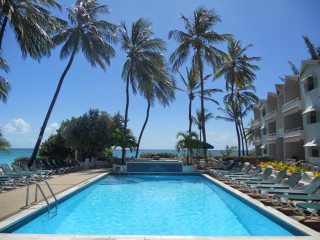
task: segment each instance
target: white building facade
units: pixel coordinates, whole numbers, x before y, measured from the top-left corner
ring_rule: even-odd
[[[293,76],[286,76],[283,84],[276,84],[276,93],[268,93],[267,99],[260,100],[260,104],[254,107],[254,122],[253,127],[255,136],[254,141],[255,151],[257,156],[268,156],[277,158],[277,161],[285,161],[288,159],[305,160],[308,164],[315,166],[320,166],[320,72],[320,61],[316,60],[302,61],[299,75]]]

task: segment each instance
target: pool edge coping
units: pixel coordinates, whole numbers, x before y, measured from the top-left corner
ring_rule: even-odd
[[[288,216],[275,209],[270,206],[265,205],[260,201],[251,197],[248,195],[218,180],[207,174],[202,174],[202,176],[206,178],[225,189],[226,189],[254,205],[255,207],[260,208],[265,211],[284,222],[288,223],[290,225],[298,230],[310,235],[311,236],[294,236],[297,237],[316,237],[320,238],[320,233],[308,227]]]
[[[56,240],[76,240],[78,239],[95,240],[107,239],[112,240],[120,239],[125,240],[152,240],[156,239],[171,240],[177,239],[178,240],[186,239],[191,240],[227,240],[235,239],[242,240],[246,239],[255,240],[272,240],[276,239],[295,240],[299,239],[310,240],[318,240],[320,237],[320,233],[304,225],[269,206],[266,206],[259,201],[245,194],[240,191],[229,186],[207,174],[197,173],[198,174],[213,182],[221,187],[230,191],[259,208],[261,208],[283,221],[303,232],[311,236],[162,236],[148,235],[144,236],[140,235],[78,235],[46,234],[24,234],[0,233],[0,240],[7,240],[17,239],[22,240],[28,240],[32,239],[37,240],[49,239]],[[45,207],[46,205],[45,200],[12,216],[0,222],[0,230],[14,224],[20,220],[27,217]],[[77,192],[81,189],[101,179],[112,172],[106,172],[98,175],[74,186],[56,195],[58,201]],[[55,200],[52,196],[49,200],[50,204]]]

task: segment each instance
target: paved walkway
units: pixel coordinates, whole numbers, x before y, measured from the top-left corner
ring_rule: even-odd
[[[55,194],[57,194],[68,189],[100,174],[108,171],[111,169],[89,169],[66,174],[54,176],[54,177],[47,180]],[[16,213],[22,209],[26,204],[26,197],[27,185],[22,187],[5,192],[0,193],[0,221],[7,217],[12,215]],[[35,184],[31,184],[29,192],[29,203],[34,201],[35,191]],[[43,188],[46,196],[50,196],[49,191],[45,185]],[[40,192],[38,192],[38,201],[42,201],[43,199]],[[46,184],[45,183],[41,183],[41,186]]]

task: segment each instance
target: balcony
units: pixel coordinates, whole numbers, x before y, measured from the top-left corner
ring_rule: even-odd
[[[271,133],[273,134],[268,134],[266,138],[266,142],[269,144],[271,144],[275,143],[277,138],[277,134],[275,133]]]
[[[262,120],[258,119],[254,121],[252,125],[252,129],[256,129],[260,127],[261,127],[261,121]]]
[[[265,118],[265,122],[268,123],[272,122],[276,120],[276,117],[277,111],[275,110],[267,114]]]
[[[256,137],[253,141],[253,145],[260,145],[261,143],[262,142],[260,137]]]
[[[302,102],[300,98],[301,97],[297,98],[284,104],[282,107],[282,113],[283,117],[296,113],[302,111]]]
[[[302,127],[300,127],[291,129],[285,131],[284,136],[284,141],[285,143],[292,142],[296,142],[300,141],[304,139],[304,129],[303,131]]]

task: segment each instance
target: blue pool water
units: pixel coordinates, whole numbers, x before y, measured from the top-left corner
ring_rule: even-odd
[[[135,175],[131,176],[108,176],[100,181],[59,205],[58,215],[49,220],[47,213],[40,216],[14,232],[15,233],[66,234],[99,235],[166,235],[211,236],[292,236],[293,234],[288,231],[215,185],[201,176],[176,176]]]

